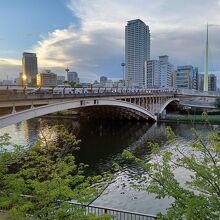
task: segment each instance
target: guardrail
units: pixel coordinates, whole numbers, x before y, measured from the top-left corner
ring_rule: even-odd
[[[82,209],[82,211],[86,214],[94,214],[97,216],[101,216],[104,214],[109,214],[110,216],[110,220],[155,220],[158,218],[154,215],[147,214],[141,213],[128,211],[110,208],[92,205],[87,205],[74,202],[69,202],[73,207]],[[0,207],[0,213],[6,211],[10,209],[10,207]]]
[[[214,91],[201,91],[197,90],[183,89],[178,89],[177,92],[178,95],[185,95],[200,96],[214,96],[212,97],[220,96],[220,92]]]
[[[108,214],[112,215],[111,220],[153,220],[157,219],[155,215],[145,214],[136,212],[126,211],[122,210],[103,207],[92,205],[84,205],[79,203],[69,202],[74,206],[78,206],[84,208],[85,213],[88,214],[90,213],[100,216],[104,214]]]

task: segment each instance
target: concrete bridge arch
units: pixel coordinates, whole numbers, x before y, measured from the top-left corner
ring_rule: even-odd
[[[171,98],[169,99],[164,103],[160,109],[159,113],[161,114],[166,107],[172,102],[178,101],[179,103],[179,98]]]
[[[94,108],[98,109],[101,107],[114,108],[122,114],[126,114],[129,116],[147,120],[149,118],[156,121],[157,117],[151,112],[140,106],[136,104],[131,103],[124,101],[119,100],[97,99],[80,99],[82,100],[77,100],[65,101],[38,107],[31,108],[20,112],[16,112],[9,115],[4,116],[0,118],[0,128],[26,120],[37,117],[52,113],[69,109],[75,109],[77,110],[89,108]]]

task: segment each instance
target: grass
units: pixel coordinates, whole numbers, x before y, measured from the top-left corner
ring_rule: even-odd
[[[202,122],[215,122],[220,123],[220,115],[168,115],[167,117],[166,115],[166,120],[177,121],[185,121]]]

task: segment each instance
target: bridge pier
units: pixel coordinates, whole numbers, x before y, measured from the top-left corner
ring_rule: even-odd
[[[11,111],[12,115],[14,113],[16,113],[16,111],[15,104],[13,102],[12,113]]]

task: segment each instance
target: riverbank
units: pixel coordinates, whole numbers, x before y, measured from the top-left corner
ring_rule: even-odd
[[[65,111],[61,111],[45,115],[39,117],[42,118],[52,118],[67,119],[76,119],[80,117],[80,115],[78,113],[71,110],[63,110]]]
[[[200,123],[204,123],[208,122],[211,123],[215,123],[220,124],[220,115],[187,115],[176,115],[169,114],[171,115],[167,115],[166,118],[162,119],[160,119],[160,121],[165,122],[171,121],[172,122],[187,122]]]

